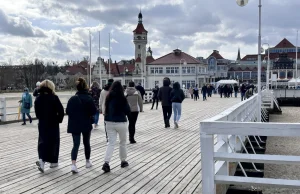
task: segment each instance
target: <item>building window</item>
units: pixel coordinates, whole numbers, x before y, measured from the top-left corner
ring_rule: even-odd
[[[129,83],[130,82],[133,80],[129,79],[131,80],[125,79],[125,85],[127,85],[128,87]]]
[[[107,81],[108,80],[102,80],[102,87],[104,87],[106,85]]]
[[[182,73],[185,74],[195,74],[195,70],[196,72],[195,67],[182,67]]]
[[[186,90],[187,89],[191,87],[195,87],[195,80],[183,80],[182,83],[182,88],[183,86]]]
[[[151,74],[163,74],[163,67],[151,67],[150,70]]]
[[[138,45],[138,49],[141,49],[141,47],[142,46]]]
[[[138,54],[138,57],[141,57],[141,54]]]
[[[97,74],[99,74],[99,70],[97,70]]]
[[[178,74],[179,72],[179,67],[166,67],[166,74]]]

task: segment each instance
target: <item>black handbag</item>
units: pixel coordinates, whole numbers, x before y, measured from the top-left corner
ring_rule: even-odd
[[[24,108],[26,109],[30,109],[30,103],[26,102],[24,102]]]

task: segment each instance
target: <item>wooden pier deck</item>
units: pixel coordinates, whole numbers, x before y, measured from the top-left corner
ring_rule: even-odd
[[[165,129],[163,124],[162,111],[160,105],[158,110],[150,110],[150,105],[145,105],[145,112],[140,114],[137,125],[136,140],[139,143],[132,145],[128,143],[128,161],[130,166],[121,170],[117,145],[111,163],[111,172],[106,174],[101,170],[103,162],[106,146],[106,141],[103,123],[103,116],[99,117],[101,122],[100,129],[92,131],[91,144],[92,151],[91,160],[94,166],[90,169],[86,169],[82,142],[81,144],[78,156],[78,163],[79,173],[74,175],[70,171],[70,154],[72,147],[72,140],[71,135],[66,133],[67,117],[61,125],[61,135],[59,167],[54,169],[49,169],[49,165],[46,165],[44,174],[40,173],[35,165],[38,158],[37,153],[37,136],[38,138],[37,121],[22,127],[19,123],[0,126],[0,193],[85,193],[126,193],[128,194],[139,193],[143,194],[148,193],[176,193],[201,193],[201,162],[199,132],[199,122],[204,119],[209,118],[221,112],[239,102],[240,98],[221,99],[216,95],[204,102],[200,100],[196,102],[190,99],[186,99],[183,104],[183,113],[179,129]]]

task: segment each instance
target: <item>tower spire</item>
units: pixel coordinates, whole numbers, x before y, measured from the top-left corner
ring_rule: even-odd
[[[142,23],[142,19],[143,17],[141,11],[141,7],[140,9],[140,13],[138,15],[138,21],[141,25]]]

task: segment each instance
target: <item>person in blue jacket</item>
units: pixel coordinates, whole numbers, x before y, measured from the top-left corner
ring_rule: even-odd
[[[26,115],[25,117],[26,114],[29,119],[30,123],[32,123],[32,119],[30,115],[30,110],[32,107],[32,97],[30,93],[29,95],[29,90],[30,89],[26,88],[25,87],[24,92],[22,95],[22,99],[19,101],[22,105],[21,106],[21,111],[22,115],[23,123],[22,125],[26,125],[26,117]]]

